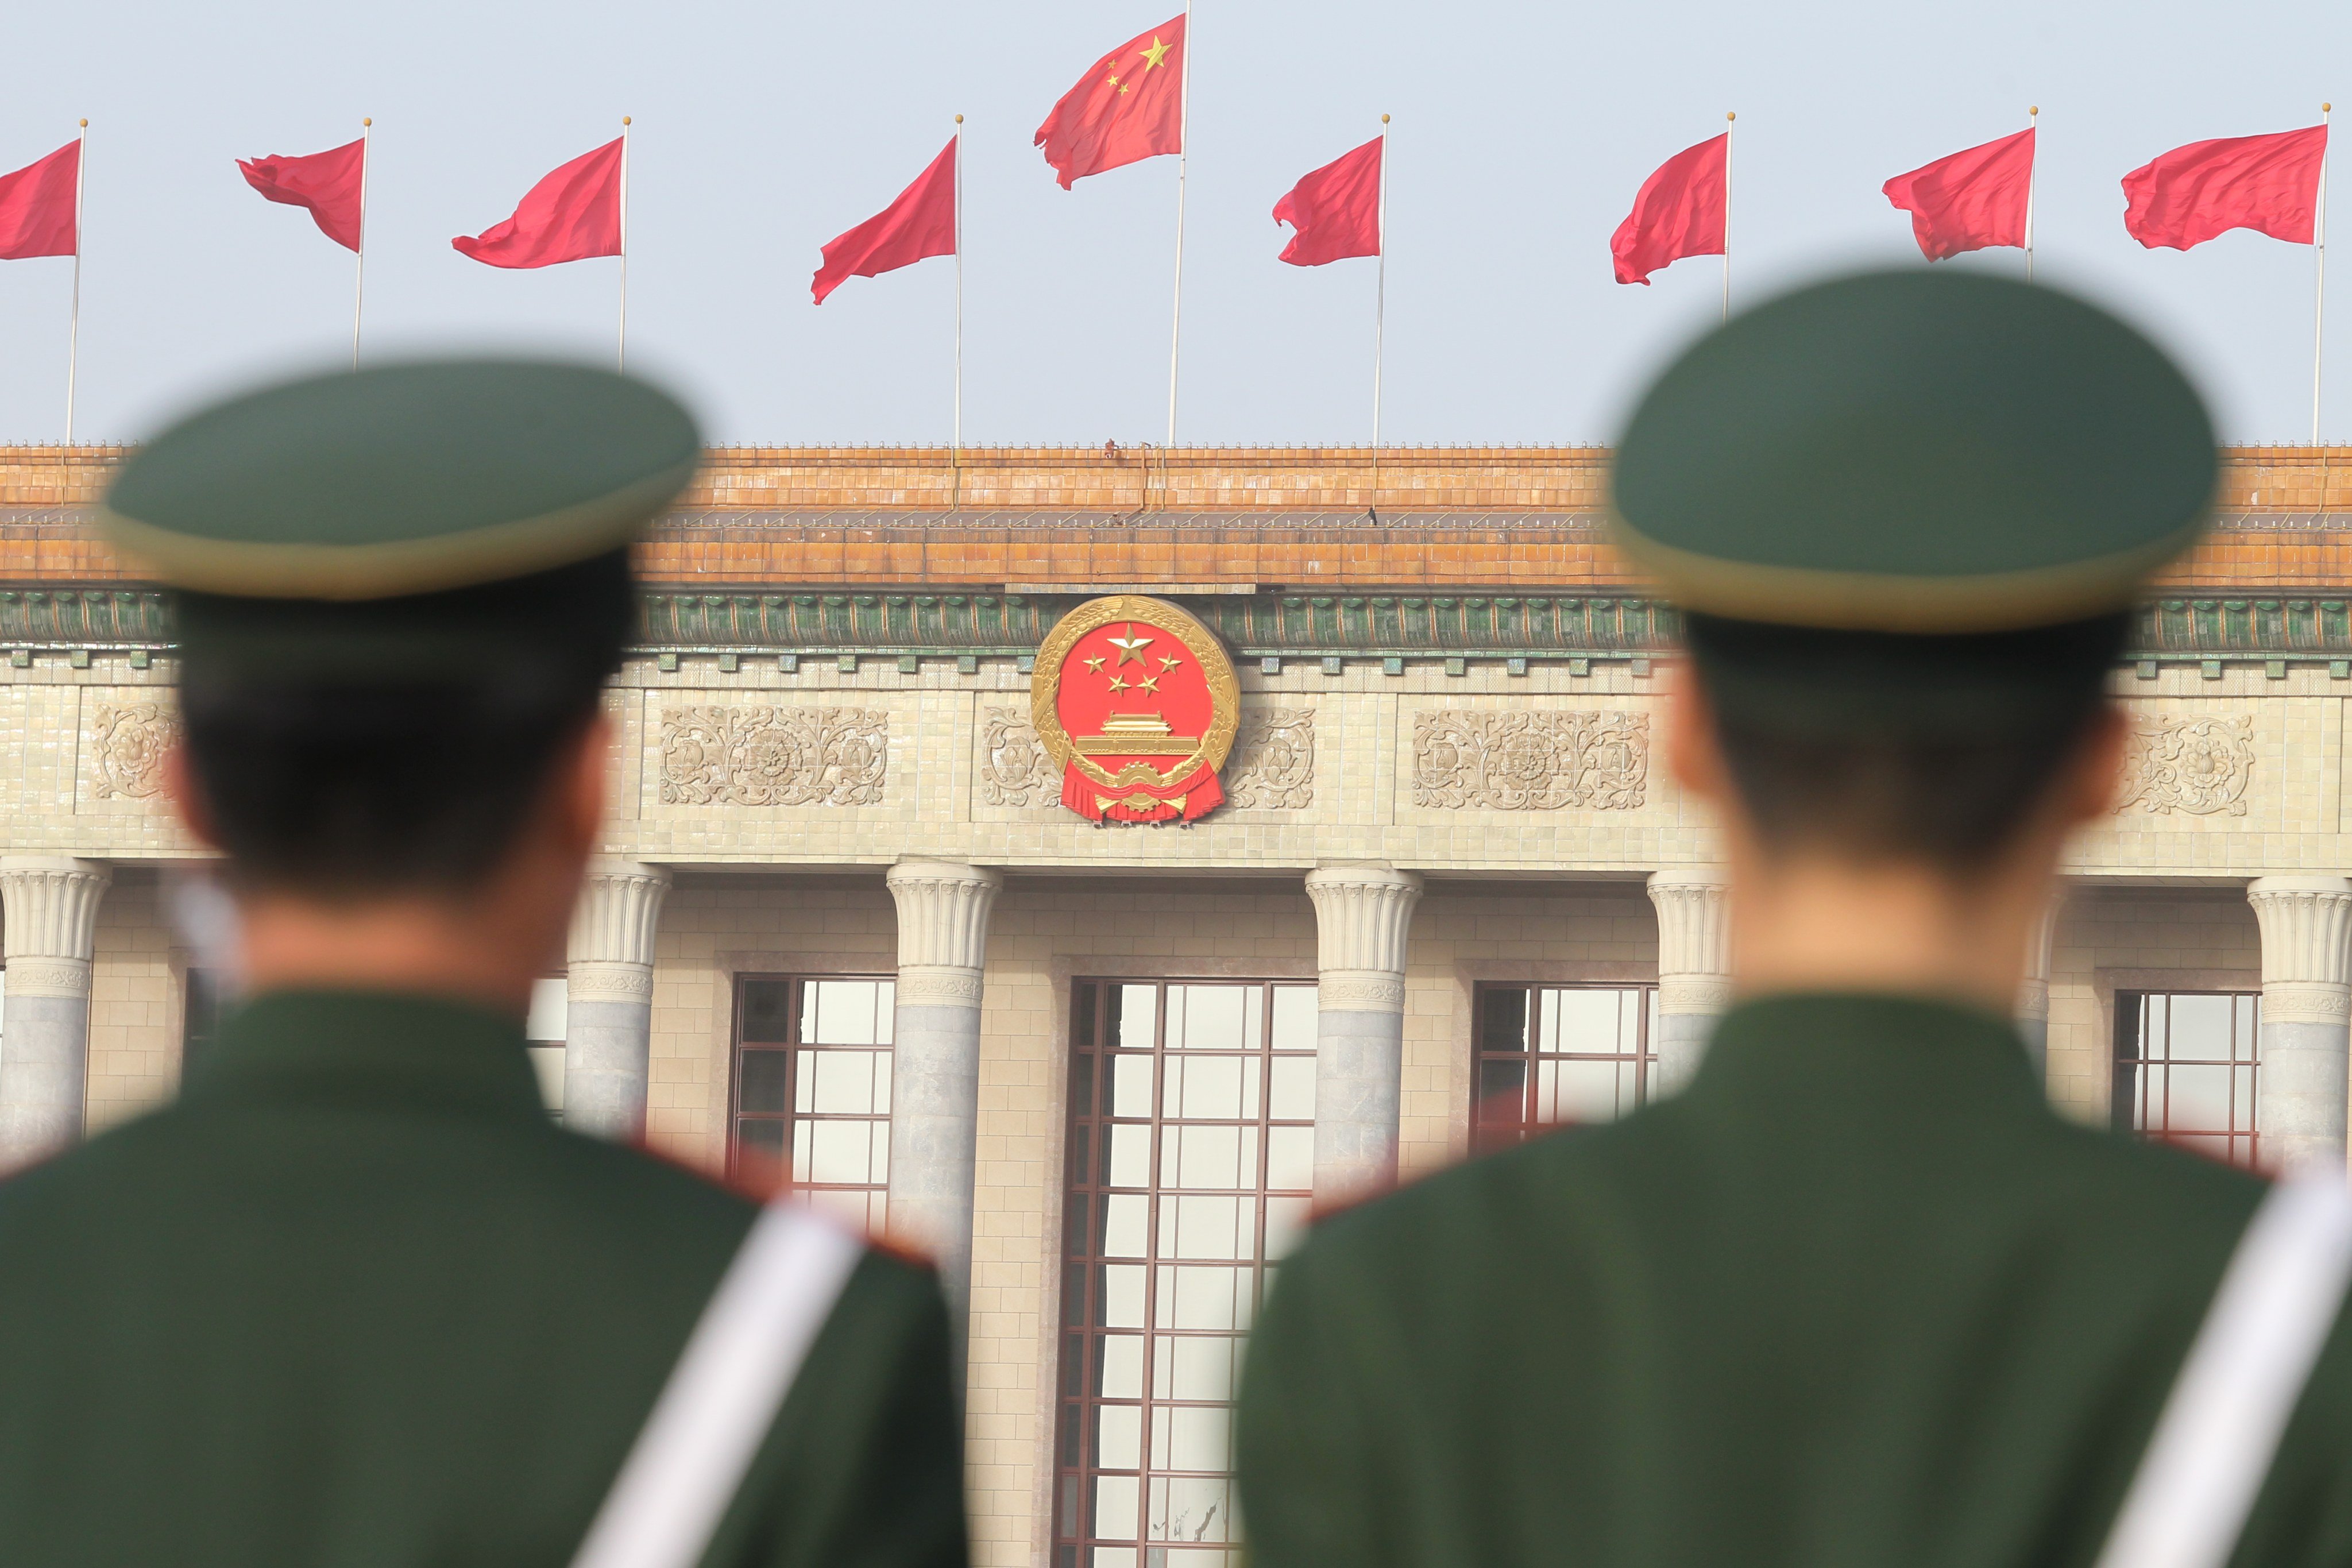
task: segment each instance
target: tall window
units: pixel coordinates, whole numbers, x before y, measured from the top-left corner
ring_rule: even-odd
[[[886,1219],[895,984],[891,980],[755,976],[739,981],[731,1111],[730,1169],[783,1174],[812,1203],[865,1228],[879,1232]]]
[[[1310,984],[1079,983],[1074,995],[1057,1466],[1055,1568],[1224,1568],[1240,1561],[1231,1473],[1231,1410],[1243,1346],[1278,1259],[1302,1232],[1312,1194],[1316,992]]]
[[[1657,990],[1650,985],[1570,987],[1481,985],[1475,995],[1473,1142],[1479,1152],[1509,1146],[1555,1124],[1614,1121],[1645,1101],[1654,1064],[1652,1046]]]
[[[2112,1114],[2115,1126],[2189,1147],[2232,1163],[2252,1166],[2260,1155],[2256,1095],[2259,1068],[2260,995],[2255,993],[2123,992],[2116,993]]]
[[[184,1085],[207,1055],[220,1027],[223,1001],[217,973],[192,966],[185,971],[184,997],[181,1079]]]

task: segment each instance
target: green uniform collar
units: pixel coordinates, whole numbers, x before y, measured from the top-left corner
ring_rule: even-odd
[[[1888,994],[1803,992],[1764,996],[1735,1005],[1719,1023],[1686,1097],[1698,1103],[1769,1099],[1797,1093],[1881,1107],[1914,1106],[1932,1118],[1951,1109],[2011,1102],[2034,1109],[2045,1106],[2025,1046],[2008,1019],[1958,1003]]]
[[[520,1023],[456,999],[387,993],[290,990],[261,994],[227,1017],[209,1057],[192,1079],[187,1097],[200,1100],[296,1099],[464,1109],[546,1119]]]

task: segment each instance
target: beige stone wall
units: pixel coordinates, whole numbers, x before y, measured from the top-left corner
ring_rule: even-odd
[[[180,1078],[185,954],[175,951],[171,929],[160,907],[160,887],[152,872],[119,871],[100,903],[95,931],[87,1085],[87,1125],[94,1132],[165,1100],[176,1092]]]

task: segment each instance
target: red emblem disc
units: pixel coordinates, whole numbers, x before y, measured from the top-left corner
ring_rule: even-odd
[[[1090,819],[1143,822],[1196,818],[1223,802],[1216,773],[1231,750],[1238,721],[1238,684],[1223,647],[1203,625],[1176,605],[1140,595],[1115,595],[1081,604],[1057,623],[1039,648],[1032,680],[1032,721],[1049,756],[1065,769],[1063,804]]]

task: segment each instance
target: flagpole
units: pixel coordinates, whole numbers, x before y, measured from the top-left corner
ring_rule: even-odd
[[[77,178],[74,214],[75,243],[69,326],[69,343],[65,434],[66,445],[73,443],[78,361],[79,307],[82,247],[84,177],[86,167],[88,118],[79,119],[79,145],[77,152]]]
[[[2036,182],[2038,172],[2038,132],[2034,139],[2032,154],[2029,162],[2029,178],[2024,228],[2025,281],[2032,283],[2033,269],[2033,243]],[[2029,107],[2029,130],[2038,132],[2038,104]]]
[[[953,408],[951,458],[952,479],[951,510],[960,510],[961,428],[963,393],[963,279],[961,232],[962,183],[961,166],[961,127],[965,118],[960,113],[954,116],[956,127],[952,169],[954,190],[955,303],[954,307]]]
[[[616,369],[625,372],[626,289],[628,163],[631,116],[624,115],[624,130],[619,184],[620,227],[619,324],[616,360]]]
[[[1184,13],[1185,31],[1181,61],[1178,190],[1170,382],[1166,447],[1172,447],[1176,438],[1178,382],[1187,159],[1189,148],[1189,90],[1192,74],[1190,65],[1192,2],[1186,0]]]
[[[356,372],[359,363],[364,279],[364,247],[371,117],[363,117],[362,164],[360,189],[359,241],[356,264],[352,350],[352,367]]]
[[[2325,236],[2326,204],[2327,148],[2324,141],[2315,210],[2315,344],[2313,385],[2312,446],[2319,446],[2324,332]],[[2322,102],[2324,132],[2328,124],[2333,104]]]
[[[1724,191],[1724,233],[1722,311],[1723,320],[1727,322],[1730,308],[1730,245],[1732,205],[1732,169],[1733,132],[1736,112],[1727,111],[1726,153]]]
[[[1376,211],[1376,271],[1375,350],[1372,405],[1371,498],[1368,512],[1375,521],[1380,493],[1381,402],[1383,361],[1386,226],[1385,211],[1388,171],[1387,143],[1390,134],[1391,115],[1381,114],[1381,172]]]

